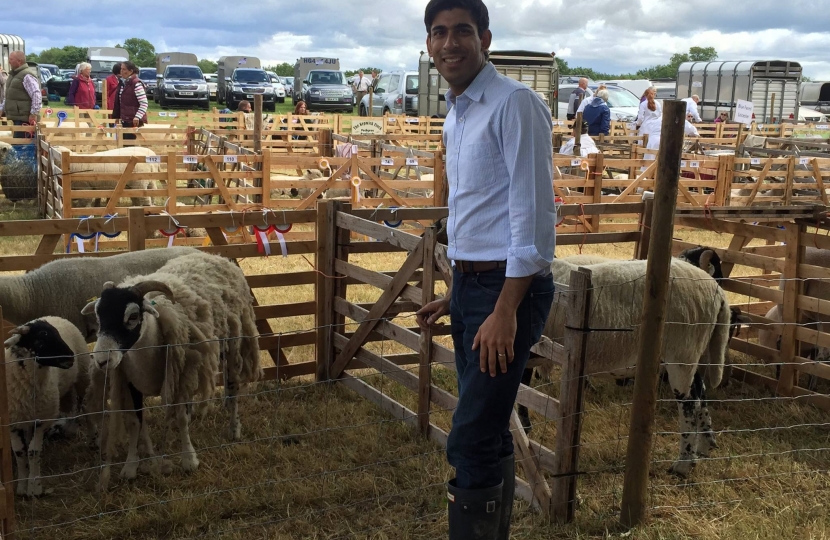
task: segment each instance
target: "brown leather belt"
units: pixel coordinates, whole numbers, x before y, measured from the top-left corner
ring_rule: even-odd
[[[507,261],[465,261],[455,260],[455,267],[459,272],[466,273],[477,273],[490,271],[500,269],[506,269],[507,265]]]

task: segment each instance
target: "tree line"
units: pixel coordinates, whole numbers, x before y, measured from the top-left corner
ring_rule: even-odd
[[[620,74],[612,74],[596,71],[591,68],[579,66],[570,67],[567,61],[560,58],[556,58],[559,69],[560,75],[582,75],[594,80],[615,79],[675,79],[680,65],[685,62],[707,62],[716,60],[718,56],[715,47],[699,47],[695,46],[690,48],[688,53],[677,53],[672,55],[668,63],[641,69],[634,73]]]

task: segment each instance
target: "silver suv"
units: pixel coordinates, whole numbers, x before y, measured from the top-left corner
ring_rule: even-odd
[[[373,82],[374,92],[372,103],[372,116],[381,116],[388,112],[394,115],[405,115],[418,116],[418,100],[419,76],[417,71],[393,71],[391,72],[384,72]],[[368,114],[369,108],[369,95],[366,94],[359,105],[359,113],[364,116]]]

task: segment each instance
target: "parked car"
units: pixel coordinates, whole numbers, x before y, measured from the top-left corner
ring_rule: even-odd
[[[798,119],[799,122],[808,123],[823,123],[827,122],[827,116],[823,113],[817,110],[802,106],[799,106]]]
[[[286,89],[282,82],[280,81],[280,77],[273,72],[267,71],[269,77],[276,96],[276,101],[279,103],[284,103],[286,95]]]
[[[635,121],[639,110],[639,96],[636,96],[628,90],[612,85],[608,85],[609,98],[608,103],[611,113],[611,119],[617,121],[631,122]],[[561,114],[567,111],[568,101],[572,92],[579,85],[575,84],[565,84],[560,86],[559,91],[559,108]],[[598,86],[597,84],[589,85],[584,99],[591,99]]]
[[[187,65],[167,65],[157,91],[158,101],[162,108],[166,108],[172,105],[183,105],[187,107],[197,105],[206,110],[210,108],[207,84],[199,67]]]
[[[73,74],[66,76],[62,74],[50,78],[45,84],[49,95],[57,95],[64,98],[68,95],[68,92],[73,79],[74,74],[74,70],[69,70]]]
[[[53,64],[38,64],[39,66],[40,67],[49,71],[51,75],[56,75],[60,74],[60,69],[57,65]]]
[[[217,86],[218,75],[214,73],[209,73],[204,75],[208,88],[209,98],[215,100],[216,100]]]
[[[53,75],[47,68],[43,67],[39,67],[40,78],[41,85],[42,105],[46,105],[49,103],[47,86],[48,82],[53,76]]]
[[[263,110],[276,111],[276,95],[269,76],[264,70],[257,68],[235,68],[230,78],[226,85],[226,93],[224,100],[229,110],[236,110],[239,102],[243,100],[252,100],[255,94],[263,94]]]
[[[62,76],[66,77],[70,77],[76,73],[76,69],[60,69],[59,72]]]
[[[317,69],[309,71],[302,85],[302,94],[300,98],[306,103],[308,111],[323,110],[344,111],[350,114],[354,111],[354,96],[351,88],[347,83],[341,71]]]
[[[143,68],[139,68],[139,79],[144,83],[147,96],[153,96],[156,94],[156,90],[158,83],[156,68]]]
[[[383,72],[373,84],[374,89],[372,99],[372,116],[381,116],[387,113],[395,115],[404,114],[418,116],[418,101],[419,75],[417,71],[392,71],[390,72]],[[360,115],[367,115],[369,110],[369,94],[363,97],[359,106]]]

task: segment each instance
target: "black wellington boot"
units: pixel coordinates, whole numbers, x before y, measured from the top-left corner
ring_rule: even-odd
[[[449,540],[498,540],[499,525],[502,514],[502,499],[503,483],[486,489],[466,490],[455,487],[453,479],[448,484],[448,506]]]
[[[501,460],[501,464],[503,481],[501,515],[498,533],[497,540],[508,540],[510,536],[510,529],[515,489],[515,455],[511,454]]]

